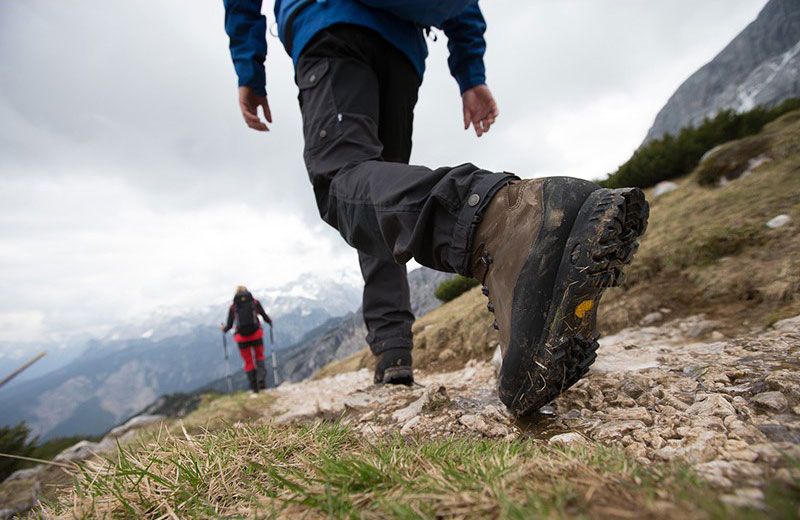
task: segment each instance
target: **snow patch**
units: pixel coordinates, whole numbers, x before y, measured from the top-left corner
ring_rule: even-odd
[[[141,334],[141,338],[146,339],[147,339],[153,336],[154,332],[154,329],[150,329],[145,332]]]

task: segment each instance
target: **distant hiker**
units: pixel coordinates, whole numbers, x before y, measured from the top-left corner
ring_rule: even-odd
[[[448,37],[449,67],[461,90],[464,129],[472,125],[478,137],[489,131],[500,113],[486,82],[484,63],[486,25],[477,0],[276,0],[274,8],[278,36],[294,62],[305,140],[304,159],[322,219],[335,228],[358,252],[364,282],[363,313],[368,331],[367,340],[377,360],[374,382],[412,384],[412,315],[405,264],[411,258],[430,268],[477,278],[482,283],[499,330],[504,361],[499,378],[499,396],[516,416],[537,410],[584,375],[595,358],[597,305],[604,289],[621,283],[623,265],[629,263],[647,223],[648,206],[640,189],[605,189],[588,181],[563,177],[523,180],[511,173],[486,171],[470,164],[434,169],[408,165],[411,150],[413,114],[427,56],[426,34],[433,25]],[[226,29],[239,86],[239,105],[246,124],[255,131],[269,130],[259,118],[258,106],[269,124],[272,120],[265,88],[266,20],[261,14],[261,0],[224,0]]]
[[[267,324],[272,325],[272,321],[265,311],[260,302],[243,286],[238,286],[233,300],[233,304],[230,306],[226,324],[221,326],[223,332],[227,333],[236,323],[236,328],[234,338],[238,345],[240,354],[244,362],[244,368],[251,390],[255,393],[266,388],[266,371],[263,338],[263,331],[259,319],[259,315]]]

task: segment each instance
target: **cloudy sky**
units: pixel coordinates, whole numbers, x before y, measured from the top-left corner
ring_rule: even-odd
[[[356,257],[333,231],[319,222],[302,161],[301,130],[291,63],[276,39],[269,37],[268,88],[275,123],[270,134],[258,134],[245,128],[237,109],[235,79],[229,60],[221,0],[82,0],[74,3],[51,0],[2,0],[0,12],[0,341],[60,336],[98,328],[164,305],[194,306],[224,299],[236,283],[262,287],[283,283],[311,270],[330,276],[357,269]],[[479,140],[462,130],[458,89],[446,70],[446,40],[429,43],[431,52],[417,110],[413,162],[433,167],[470,161],[489,169],[513,171],[524,177],[564,174],[596,179],[623,163],[643,138],[660,106],[686,77],[711,58],[759,13],[766,0],[481,0],[488,23],[487,77],[500,105],[501,117],[491,133]],[[272,1],[263,6],[271,21]]]

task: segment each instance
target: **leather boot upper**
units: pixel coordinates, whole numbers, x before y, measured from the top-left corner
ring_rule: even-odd
[[[489,308],[495,315],[495,326],[499,331],[502,351],[504,355],[509,344],[511,331],[511,319],[513,292],[520,273],[541,228],[543,211],[543,179],[533,179],[513,182],[499,190],[486,208],[472,242],[471,264],[472,276],[484,285],[484,292],[489,298]]]

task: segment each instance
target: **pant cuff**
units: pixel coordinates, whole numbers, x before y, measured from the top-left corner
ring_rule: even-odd
[[[377,356],[388,350],[397,349],[402,349],[411,350],[413,345],[413,341],[411,338],[401,337],[396,337],[375,342],[369,345],[373,355]]]
[[[512,174],[505,172],[500,173],[488,172],[482,172],[485,174],[474,184],[462,206],[455,225],[451,245],[448,251],[448,264],[459,274],[470,277],[470,260],[472,240],[475,231],[480,222],[483,211],[487,206],[496,192],[511,181],[520,178]]]

